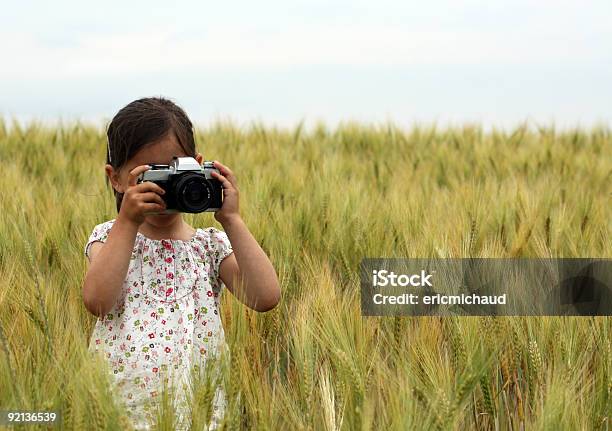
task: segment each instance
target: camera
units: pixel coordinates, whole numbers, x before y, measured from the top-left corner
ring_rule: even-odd
[[[150,181],[155,183],[165,190],[165,194],[160,195],[166,204],[166,210],[158,212],[153,212],[150,214],[167,214],[180,212],[189,213],[211,212],[218,211],[222,205],[222,186],[220,181],[212,177],[211,171],[220,172],[213,165],[213,161],[204,161],[201,166],[193,157],[180,157],[174,156],[169,165],[161,164],[150,164],[151,168],[138,176],[137,183],[141,183],[145,181]]]

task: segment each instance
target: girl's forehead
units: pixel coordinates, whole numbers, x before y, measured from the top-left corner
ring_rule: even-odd
[[[188,156],[175,139],[171,140],[166,139],[157,143],[148,145],[139,150],[128,162],[128,164],[134,167],[144,164],[154,163],[155,164],[168,164],[174,156]]]

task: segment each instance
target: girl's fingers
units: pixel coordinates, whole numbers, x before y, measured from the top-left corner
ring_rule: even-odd
[[[227,167],[217,160],[216,159],[213,163],[213,165],[223,173],[227,173],[228,169]]]
[[[153,182],[149,181],[145,181],[141,183],[134,186],[136,191],[140,193],[143,193],[148,191],[155,192],[161,195],[165,194],[165,190],[157,184]]]
[[[214,171],[212,171],[211,175],[212,175],[216,178],[221,182],[224,189],[234,188],[231,182],[224,176]]]
[[[157,193],[153,192],[147,192],[139,194],[140,199],[142,199],[142,201],[147,203],[151,203],[155,202],[161,205],[165,206],[165,203],[163,199]]]
[[[166,209],[165,206],[163,206],[157,203],[144,203],[143,205],[144,211],[142,211],[146,214],[147,213],[155,213],[164,211]]]
[[[128,184],[129,186],[133,186],[137,184],[137,178],[141,173],[146,171],[150,169],[150,165],[142,165],[138,166],[129,172],[128,177]]]
[[[218,161],[215,161],[216,166],[219,170],[222,175],[231,180],[231,179],[234,175],[233,171],[229,168]]]
[[[213,161],[215,166],[225,178],[227,178],[234,187],[235,188],[237,188],[237,182],[234,173],[226,166],[217,161]]]

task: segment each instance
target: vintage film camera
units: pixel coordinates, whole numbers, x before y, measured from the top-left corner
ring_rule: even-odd
[[[201,166],[193,157],[180,157],[174,156],[170,164],[150,164],[151,168],[139,175],[137,182],[150,181],[159,185],[166,193],[160,196],[166,203],[166,210],[157,212],[153,212],[149,214],[167,214],[180,212],[189,213],[211,212],[218,211],[222,205],[222,186],[220,181],[210,175],[212,171],[220,172],[213,165],[213,161],[204,161]]]

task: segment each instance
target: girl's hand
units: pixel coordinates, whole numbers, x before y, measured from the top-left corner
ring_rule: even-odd
[[[239,192],[235,175],[228,167],[215,160],[213,164],[214,167],[219,170],[220,174],[214,171],[210,172],[212,176],[221,182],[223,189],[223,201],[221,209],[215,212],[214,216],[222,225],[231,219],[239,217]]]
[[[128,181],[128,185],[125,191],[122,199],[120,211],[118,216],[139,226],[144,222],[145,217],[147,212],[159,212],[166,210],[166,204],[161,195],[165,194],[165,190],[158,185],[150,181],[144,181],[137,185],[137,177],[143,172],[151,168],[149,165],[140,165],[129,172]]]

